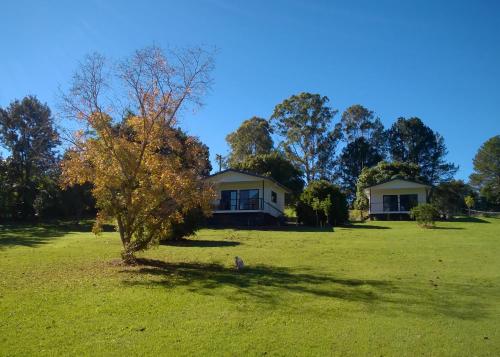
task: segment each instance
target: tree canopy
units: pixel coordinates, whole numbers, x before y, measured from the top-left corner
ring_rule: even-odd
[[[374,112],[358,104],[356,104],[349,107],[343,112],[339,126],[342,132],[344,140],[348,143],[352,143],[361,138],[363,138],[372,145],[380,146],[384,130],[384,127],[380,119],[374,116]]]
[[[473,186],[479,190],[480,195],[486,199],[487,205],[494,209],[500,209],[500,135],[496,135],[485,142],[480,148],[475,156],[473,161],[474,171],[470,177],[470,181]]]
[[[269,154],[257,155],[248,157],[243,161],[236,164],[231,168],[251,172],[258,174],[271,177],[275,180],[291,190],[296,198],[302,191],[304,186],[303,173],[299,170],[279,152],[274,152]]]
[[[202,96],[210,85],[210,75],[213,65],[211,55],[201,49],[189,49],[167,53],[156,47],[150,47],[136,52],[113,67],[108,67],[105,59],[97,54],[88,56],[74,76],[71,88],[63,98],[64,108],[70,117],[76,118],[91,130],[77,132],[72,140],[74,144],[63,163],[63,184],[68,185],[89,182],[93,185],[92,193],[96,199],[98,214],[94,232],[98,233],[103,222],[111,219],[116,221],[123,247],[122,259],[129,264],[135,260],[134,253],[149,247],[168,234],[173,225],[182,221],[184,213],[196,208],[208,213],[214,192],[201,180],[206,168],[205,160],[181,160],[186,157],[204,157],[204,153],[199,153],[200,145],[190,145],[191,139],[180,136],[177,127],[179,114],[187,105],[200,105]],[[116,113],[123,113],[125,108],[130,114],[123,118],[116,117]]]
[[[329,176],[334,164],[334,152],[340,137],[340,130],[332,125],[332,120],[337,111],[327,106],[328,97],[309,93],[302,93],[292,96],[276,106],[271,117],[271,121],[275,130],[283,139],[281,145],[287,158],[298,168],[305,173],[306,181],[309,182],[313,180]]]
[[[401,117],[395,122],[387,132],[387,141],[390,155],[393,161],[406,162],[414,163],[420,167],[422,177],[426,182],[434,184],[451,179],[458,169],[455,165],[446,161],[447,150],[443,138],[440,134],[435,132],[424,124],[421,119],[415,117],[407,119]]]
[[[472,188],[461,180],[449,180],[451,181],[441,183],[434,187],[433,187],[431,195],[431,201],[441,214],[446,217],[450,217],[458,214],[462,214],[466,206],[465,199],[468,196],[472,197],[473,193]]]
[[[264,154],[269,154],[273,148],[273,141],[271,135],[271,128],[268,121],[265,119],[257,117],[253,117],[244,121],[236,131],[231,133],[226,136],[226,140],[230,147],[231,151],[227,160],[227,164],[232,167],[236,164],[244,161],[247,157]]]
[[[379,151],[363,137],[360,137],[355,140],[347,144],[343,149],[339,158],[339,168],[337,171],[340,182],[350,202],[353,200],[356,192],[356,184],[361,173],[364,168],[369,168],[380,162],[383,158]]]
[[[345,195],[341,192],[340,188],[325,180],[319,180],[310,182],[301,195],[296,207],[298,221],[310,226],[327,224],[334,225],[342,225],[348,220],[348,209]]]
[[[20,100],[15,100],[5,109],[0,108],[0,144],[7,149],[9,155],[2,165],[2,169],[5,180],[2,184],[6,201],[10,203],[3,215],[8,215],[12,218],[31,219],[41,209],[44,204],[45,193],[55,187],[54,172],[57,168],[57,161],[56,148],[60,143],[58,134],[54,126],[54,121],[49,108],[46,104],[42,104],[36,97],[29,96]]]

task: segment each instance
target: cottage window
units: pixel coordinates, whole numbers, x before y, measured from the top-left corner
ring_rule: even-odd
[[[384,195],[383,198],[383,208],[384,212],[398,211],[398,196],[396,195]]]
[[[271,200],[273,203],[277,203],[277,193],[273,191],[271,191]]]
[[[250,189],[248,190],[240,190],[239,193],[239,209],[242,210],[256,210],[260,209],[259,189]]]
[[[418,205],[418,195],[416,194],[409,194],[405,195],[400,195],[400,211],[409,211],[414,207]]]
[[[221,192],[221,200],[219,205],[219,209],[224,210],[236,210],[238,206],[237,205],[237,191],[235,190],[224,190],[222,191]]]

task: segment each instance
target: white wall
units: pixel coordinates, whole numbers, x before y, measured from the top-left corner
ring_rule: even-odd
[[[221,199],[221,190],[234,190],[259,189],[259,197],[265,201],[263,209],[266,212],[274,216],[280,216],[280,211],[283,212],[285,205],[285,190],[271,181],[266,179],[262,179],[248,175],[242,174],[235,172],[229,172],[214,176],[207,180],[212,183],[216,192],[217,202]],[[273,191],[277,193],[277,204],[272,203],[271,192]],[[230,211],[231,213],[246,212],[249,211],[239,211]],[[278,209],[278,211],[272,208],[271,205]],[[264,192],[263,189],[263,183],[264,185]]]
[[[427,194],[426,192],[428,189],[424,187],[414,188],[407,188],[379,189],[375,187],[366,190],[366,194],[370,202],[370,213],[389,213],[383,210],[383,195],[395,195],[414,194],[418,194],[418,204],[427,203]]]
[[[269,206],[273,206],[279,210],[279,211],[284,212],[285,204],[285,192],[282,188],[270,181],[266,181],[265,184],[264,201],[268,203],[264,205],[264,210],[274,216],[281,215],[275,210]],[[276,192],[277,196],[277,203],[272,203],[272,191]]]

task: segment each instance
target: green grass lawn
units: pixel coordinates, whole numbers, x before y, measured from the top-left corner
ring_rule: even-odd
[[[129,268],[117,264],[121,245],[116,232],[108,232],[97,238],[87,231],[73,231],[55,227],[0,227],[0,356],[51,355],[224,355],[228,356],[273,355],[463,356],[500,356],[500,219],[477,219],[471,222],[463,221],[439,223],[436,230],[419,229],[414,222],[374,222],[337,229],[333,232],[307,231],[202,230],[190,246],[162,246],[143,254],[145,265]],[[239,274],[232,267],[234,255],[242,256],[248,268]]]

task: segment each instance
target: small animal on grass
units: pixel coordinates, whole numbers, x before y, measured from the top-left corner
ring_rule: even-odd
[[[244,263],[242,259],[240,257],[236,256],[235,259],[235,264],[236,270],[242,270],[244,267]]]

